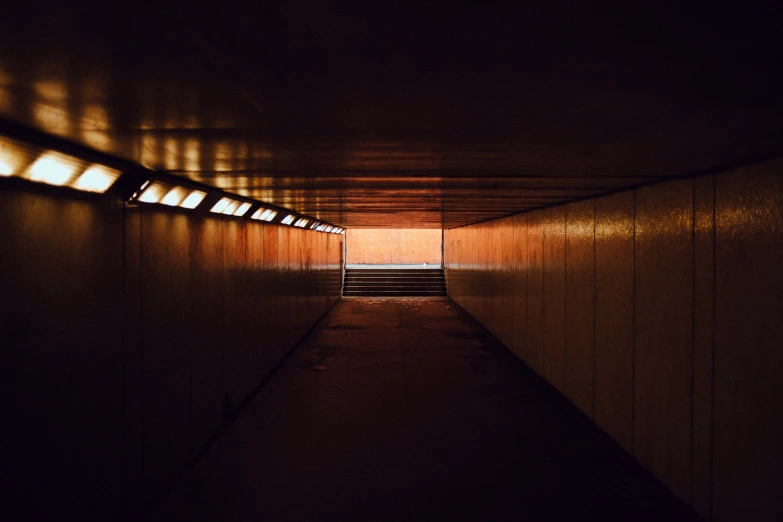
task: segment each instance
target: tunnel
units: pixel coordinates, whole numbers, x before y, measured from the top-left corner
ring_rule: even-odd
[[[16,2],[0,14],[0,297],[0,518],[9,521],[119,521],[688,520],[783,521],[783,271],[783,12],[778,2],[713,3],[585,1],[436,3],[279,0],[246,4],[229,2]]]

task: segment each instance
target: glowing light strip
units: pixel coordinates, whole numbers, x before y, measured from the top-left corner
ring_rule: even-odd
[[[112,187],[121,175],[121,171],[99,164],[93,164],[76,157],[50,150],[40,151],[16,140],[0,136],[0,177],[16,177],[57,186],[64,186],[85,192],[104,193]],[[176,181],[171,182],[166,178],[167,182],[147,180],[130,199],[143,203],[158,204],[194,210],[207,198],[207,192],[178,185]],[[242,217],[253,207],[254,203],[235,199],[228,197],[223,197],[209,210],[213,213]],[[331,226],[311,218],[289,214],[282,220],[282,224],[324,232],[343,233],[343,229]],[[271,223],[278,215],[279,211],[270,209],[259,208],[250,218]]]
[[[221,198],[212,208],[210,212],[241,217],[252,207],[251,203],[235,200],[225,197]]]
[[[36,182],[57,186],[63,186],[82,191],[101,193],[106,192],[120,176],[120,171],[101,165],[88,163],[79,158],[54,151],[45,151],[41,153],[32,150],[20,142],[0,136],[0,177],[17,177]]]

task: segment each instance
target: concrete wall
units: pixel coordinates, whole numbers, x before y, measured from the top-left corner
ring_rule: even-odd
[[[128,208],[106,196],[64,195],[55,191],[32,192],[3,188],[0,192],[0,341],[0,386],[4,426],[0,433],[0,486],[11,501],[0,508],[0,519],[110,520],[139,507],[163,489],[282,358],[339,297],[342,236],[218,217],[201,217],[154,208]]]
[[[446,231],[445,256],[448,294],[479,321],[703,517],[720,521],[771,521],[783,519],[783,457],[781,446],[783,396],[778,389],[783,370],[783,224],[783,159],[740,169],[670,182]]]
[[[442,229],[437,229],[346,229],[347,262],[353,264],[421,264],[425,263],[437,265],[441,264]]]

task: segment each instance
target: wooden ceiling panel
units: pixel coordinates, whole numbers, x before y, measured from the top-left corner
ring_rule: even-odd
[[[781,12],[772,1],[765,8],[740,5],[702,10],[678,4],[605,1],[599,10],[590,2],[532,3],[509,8],[483,2],[472,6],[396,2],[391,4],[289,0],[254,6],[169,6],[163,1],[147,11],[139,5],[38,3],[9,6],[0,19],[0,117],[68,139],[109,154],[305,213],[347,227],[453,227],[737,163],[780,152],[783,136],[783,78],[776,72],[782,59]]]

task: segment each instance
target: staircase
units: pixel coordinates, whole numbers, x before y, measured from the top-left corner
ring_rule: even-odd
[[[351,268],[346,268],[343,296],[360,297],[425,296],[447,296],[443,268]]]

